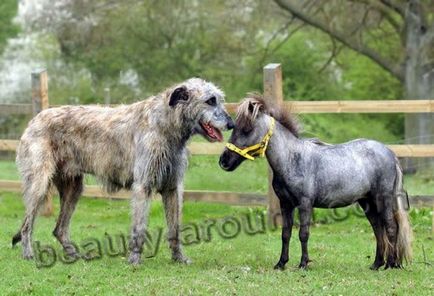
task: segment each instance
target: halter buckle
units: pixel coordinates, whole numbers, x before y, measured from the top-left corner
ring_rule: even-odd
[[[240,148],[231,143],[227,143],[226,146],[228,149],[244,157],[244,158],[254,161],[256,156],[263,157],[264,157],[270,139],[273,133],[273,131],[275,123],[275,119],[271,116],[271,123],[268,131],[266,134],[260,142],[251,146],[249,146],[243,149]]]

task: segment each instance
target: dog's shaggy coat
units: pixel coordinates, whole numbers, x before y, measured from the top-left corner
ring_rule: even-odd
[[[46,197],[53,184],[60,194],[60,214],[53,233],[70,256],[78,256],[69,236],[70,219],[83,188],[83,174],[91,174],[96,176],[108,192],[114,192],[122,188],[132,189],[132,224],[129,262],[135,264],[139,263],[144,241],[150,201],[153,193],[160,193],[164,204],[168,226],[168,237],[174,260],[185,262],[189,260],[182,254],[179,237],[179,227],[182,202],[183,178],[187,163],[187,155],[186,142],[195,133],[200,133],[210,141],[222,141],[221,130],[233,127],[233,122],[223,107],[224,93],[213,84],[197,78],[192,78],[161,93],[146,100],[129,105],[123,105],[115,108],[95,106],[67,106],[45,110],[32,119],[22,137],[17,152],[17,164],[23,180],[23,193],[26,210],[24,221],[20,231],[13,237],[13,245],[22,240],[24,258],[29,259],[33,257],[31,241],[33,226],[38,209]]]

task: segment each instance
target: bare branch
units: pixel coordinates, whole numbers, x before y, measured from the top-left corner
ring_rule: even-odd
[[[339,46],[339,48],[336,43],[336,40],[330,36],[330,37],[332,44],[332,52],[330,56],[326,62],[321,68],[318,72],[318,73],[322,73],[331,63],[338,55],[341,51],[343,48],[343,46]]]
[[[401,81],[404,81],[404,73],[402,69],[398,63],[394,63],[382,56],[377,52],[365,45],[354,40],[353,36],[348,36],[329,27],[329,26],[318,19],[310,16],[304,13],[296,6],[286,1],[282,0],[274,0],[278,6],[287,11],[304,22],[328,34],[348,47],[366,56],[378,64],[384,69],[389,72]]]
[[[291,37],[305,25],[306,24],[302,23],[290,31],[288,33],[285,37],[280,43],[275,46],[271,52],[272,54],[276,52],[279,48],[285,44],[287,40]]]
[[[289,21],[285,23],[282,27],[277,30],[276,31],[268,41],[263,52],[262,57],[260,60],[261,62],[257,64],[261,66],[262,68],[262,66],[269,55],[275,53],[279,48],[285,44],[288,39],[304,26],[304,23],[302,23],[291,30],[287,32],[286,36],[273,48],[271,48],[271,46],[273,42],[278,36],[280,34],[285,31],[287,31],[290,26],[292,25],[295,20],[295,17],[292,17]]]
[[[387,6],[378,2],[377,0],[349,0],[356,3],[362,3],[375,10],[379,12],[388,22],[395,30],[400,37],[403,30],[403,24],[398,21],[392,14],[392,10]]]
[[[288,40],[291,37],[305,25],[303,22],[291,30],[288,30],[293,23],[296,19],[295,17],[291,17],[291,19],[287,22],[273,34],[271,38],[267,42],[262,54],[261,58],[257,64],[258,66],[258,70],[262,69],[267,57],[273,54],[279,50]],[[271,48],[274,40],[277,39],[278,35],[285,31],[287,31],[286,35],[283,39],[278,42],[278,44]],[[256,74],[254,70],[251,77],[251,84],[254,80]]]
[[[380,0],[380,2],[384,4],[386,6],[393,9],[398,13],[404,18],[405,16],[405,8],[404,6],[397,3],[393,0]]]

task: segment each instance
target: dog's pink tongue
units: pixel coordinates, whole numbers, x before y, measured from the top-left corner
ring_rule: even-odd
[[[223,136],[220,130],[216,128],[209,124],[208,124],[204,126],[209,137],[218,141],[221,142],[223,141]]]
[[[214,133],[216,137],[216,139],[220,142],[224,141],[223,140],[223,136],[220,130],[219,129],[215,129],[214,127]]]

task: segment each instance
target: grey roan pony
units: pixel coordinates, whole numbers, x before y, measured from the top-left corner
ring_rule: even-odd
[[[299,208],[300,224],[299,236],[302,253],[299,268],[306,268],[309,261],[308,248],[309,229],[313,208],[336,208],[350,205],[356,202],[363,208],[375,234],[377,244],[375,260],[370,269],[376,270],[385,264],[385,268],[401,268],[404,261],[411,260],[411,239],[412,235],[407,213],[403,205],[406,194],[402,187],[402,172],[397,158],[394,153],[381,143],[371,140],[360,139],[337,145],[328,145],[317,140],[303,139],[298,136],[298,125],[294,117],[282,108],[272,109],[266,105],[260,96],[254,94],[244,100],[238,108],[236,123],[227,147],[220,158],[220,165],[224,170],[233,171],[247,158],[251,159],[264,153],[273,171],[273,188],[280,201],[282,217],[282,245],[281,256],[274,269],[283,269],[288,260],[288,248],[292,230],[294,209]]]

